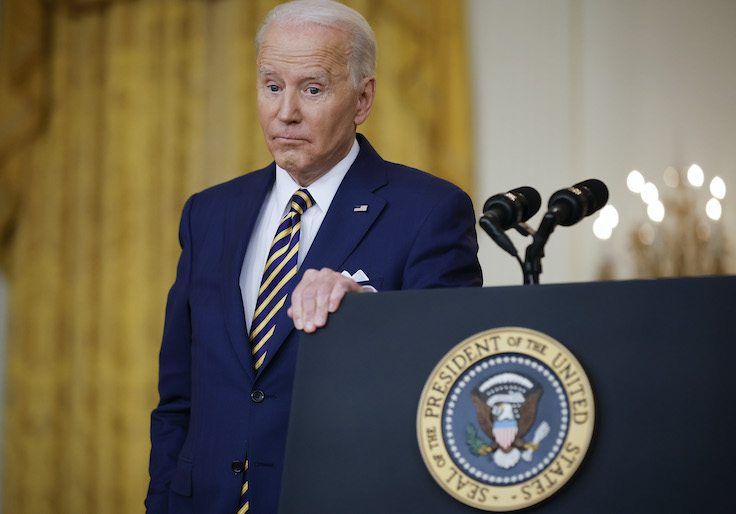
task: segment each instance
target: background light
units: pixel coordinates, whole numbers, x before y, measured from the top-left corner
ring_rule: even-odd
[[[692,164],[688,170],[687,175],[688,180],[690,184],[696,187],[701,187],[704,182],[704,174],[702,168],[696,164]]]
[[[718,199],[724,199],[726,192],[726,187],[725,183],[722,178],[716,176],[711,180],[710,187],[710,191],[713,196]]]
[[[664,205],[660,201],[656,201],[649,204],[647,208],[647,213],[650,219],[655,222],[660,222],[664,219],[665,211]]]
[[[603,220],[604,223],[614,229],[618,224],[619,220],[619,216],[617,210],[612,204],[607,205],[600,211],[599,218]]]
[[[680,184],[680,174],[676,169],[672,167],[667,167],[664,172],[663,177],[665,183],[668,187],[675,188]]]
[[[618,225],[619,219],[618,213],[614,206],[610,204],[608,204],[600,211],[593,224],[593,229],[594,235],[600,239],[606,240],[610,238],[614,228]]]
[[[599,217],[594,221],[593,225],[593,229],[594,235],[600,239],[605,240],[609,239],[612,234],[613,227],[606,223],[604,219]]]
[[[711,198],[706,205],[706,213],[709,218],[715,221],[720,220],[722,212],[722,208],[720,202],[715,198]]]
[[[632,170],[627,177],[627,186],[629,190],[635,193],[640,193],[644,185],[645,181],[643,176],[638,170]]]
[[[653,183],[647,182],[643,187],[641,191],[641,197],[644,202],[649,205],[655,202],[657,202],[659,197],[657,188]]]

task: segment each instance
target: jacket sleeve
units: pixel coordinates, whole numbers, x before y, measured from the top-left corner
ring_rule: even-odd
[[[176,278],[168,296],[162,342],[159,358],[159,390],[160,400],[151,417],[151,451],[149,468],[150,480],[148,492],[145,504],[148,513],[168,513],[169,489],[179,454],[183,446],[188,431],[190,415],[191,383],[191,322],[188,297],[192,254],[191,247],[190,215],[194,196],[185,203],[180,223],[179,238],[182,250],[178,265]]]
[[[477,255],[478,247],[475,226],[475,216],[472,203],[467,194],[458,188],[454,188],[449,194],[444,194],[436,201],[417,233],[406,263],[403,275],[402,289],[416,289],[477,286],[482,286],[482,274]]]

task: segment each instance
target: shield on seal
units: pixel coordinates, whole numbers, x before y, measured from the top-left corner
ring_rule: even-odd
[[[504,421],[499,421],[494,424],[492,431],[494,437],[503,450],[508,450],[509,448],[515,440],[518,432],[518,426],[516,421],[508,420],[502,420]]]

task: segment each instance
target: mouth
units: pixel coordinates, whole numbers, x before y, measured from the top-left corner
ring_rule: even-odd
[[[306,139],[294,136],[288,135],[282,135],[278,136],[274,136],[274,141],[286,144],[293,144],[306,143],[307,141]]]

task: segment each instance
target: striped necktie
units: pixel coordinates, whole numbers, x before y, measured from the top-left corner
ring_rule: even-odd
[[[243,472],[244,473],[240,499],[238,507],[236,514],[246,514],[249,510],[249,497],[248,493],[249,483],[247,478],[248,464],[248,460],[245,460]]]
[[[284,305],[287,297],[294,287],[293,278],[297,271],[297,263],[301,215],[314,204],[314,200],[306,189],[300,189],[292,196],[290,210],[282,220],[275,235],[268,257],[259,291],[249,339],[255,364],[255,369],[258,374],[269,350],[269,341],[275,330],[277,315]]]
[[[314,204],[314,200],[306,189],[300,189],[292,196],[290,209],[279,225],[269,253],[259,291],[251,332],[249,338],[255,363],[255,368],[257,375],[269,350],[268,341],[274,333],[277,315],[285,303],[286,298],[293,288],[292,280],[297,270],[301,216],[306,210]],[[248,459],[244,465],[243,484],[237,514],[244,514],[249,511],[249,500]]]

